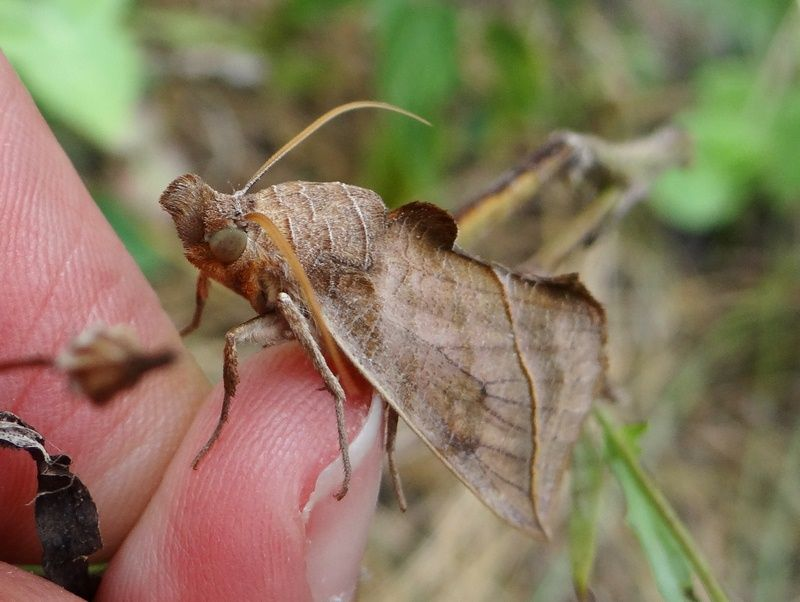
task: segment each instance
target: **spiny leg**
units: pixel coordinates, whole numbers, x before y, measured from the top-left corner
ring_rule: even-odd
[[[209,284],[209,278],[201,272],[198,277],[196,286],[195,309],[193,317],[190,323],[179,332],[182,337],[187,335],[197,329],[200,323],[204,307],[208,296]]]
[[[344,478],[340,491],[335,494],[336,500],[341,500],[348,491],[352,470],[349,454],[347,435],[344,412],[345,393],[339,381],[328,366],[316,340],[313,336],[307,319],[296,305],[288,294],[281,292],[278,296],[278,305],[291,330],[309,356],[327,388],[334,395],[339,446],[344,469]]]
[[[215,428],[211,436],[196,456],[193,462],[193,468],[197,469],[200,462],[220,436],[223,427],[228,418],[231,401],[239,382],[237,344],[252,341],[262,344],[266,347],[276,344],[286,339],[285,330],[285,325],[278,314],[266,314],[247,321],[229,330],[226,334],[225,339],[223,373],[224,394],[221,412]]]
[[[399,415],[392,406],[384,402],[386,411],[386,432],[385,447],[387,455],[389,470],[393,485],[396,498],[401,511],[405,512],[407,509],[406,499],[403,490],[400,475],[395,462],[394,454]]]

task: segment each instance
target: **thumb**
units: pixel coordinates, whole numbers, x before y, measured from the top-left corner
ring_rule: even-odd
[[[193,599],[327,600],[336,597],[347,599],[354,596],[369,523],[376,504],[382,453],[381,402],[369,403],[371,392],[366,385],[348,399],[346,411],[354,473],[348,494],[340,502],[333,498],[342,480],[333,400],[298,345],[290,344],[263,351],[242,366],[242,382],[233,401],[230,417],[217,443],[195,471],[190,462],[213,429],[223,396],[219,387],[211,395],[176,454],[148,508],[110,564],[97,599]]]

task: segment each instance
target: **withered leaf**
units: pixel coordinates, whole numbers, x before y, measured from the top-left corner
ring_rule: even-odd
[[[646,196],[657,176],[688,161],[691,146],[687,134],[678,128],[666,126],[642,138],[612,143],[595,136],[566,131],[553,134],[545,143],[500,177],[496,183],[463,206],[457,214],[459,225],[459,245],[469,251],[527,272],[533,270],[551,270],[576,249],[591,244]]]
[[[85,485],[69,469],[71,461],[67,455],[62,454],[50,456],[44,448],[45,440],[36,430],[11,412],[0,411],[0,447],[8,447],[27,451],[36,462],[38,474],[38,489],[35,501],[35,514],[37,533],[43,548],[42,563],[45,577],[71,592],[87,599],[92,596],[97,584],[88,572],[88,556],[102,547],[99,529],[97,509]]]

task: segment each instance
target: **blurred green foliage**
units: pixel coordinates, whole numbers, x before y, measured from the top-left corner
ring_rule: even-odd
[[[458,83],[458,63],[456,57],[456,11],[449,3],[429,2],[416,4],[389,0],[382,0],[374,4],[380,19],[374,35],[376,43],[376,84],[377,96],[423,116],[435,124],[444,122],[445,108],[452,99]],[[391,191],[390,199],[407,199],[428,192],[440,175],[437,168],[442,162],[439,157],[444,141],[436,128],[421,128],[416,124],[393,119],[381,136],[370,141],[367,152],[367,170],[370,186],[376,189]]]
[[[611,433],[611,425],[605,425],[605,445],[609,463],[622,488],[626,502],[628,523],[636,534],[653,572],[657,586],[664,599],[669,602],[693,602],[697,599],[693,591],[690,563],[676,540],[671,527],[663,519],[654,507],[647,495],[642,484],[625,460],[625,456],[636,458],[640,456],[639,441],[646,429],[645,424],[631,424],[616,429],[616,433]]]
[[[60,121],[100,147],[109,150],[116,147],[133,122],[134,113],[145,85],[141,49],[137,46],[133,33],[126,23],[129,0],[0,0],[0,45],[45,113]]]
[[[176,49],[211,43],[271,56],[275,90],[289,99],[325,94],[343,67],[332,63],[335,57],[297,51],[297,40],[315,36],[337,20],[356,22],[372,73],[363,95],[395,103],[429,118],[437,127],[428,130],[393,118],[361,143],[363,183],[380,191],[390,204],[434,195],[448,166],[501,139],[512,140],[525,131],[590,126],[591,113],[603,110],[604,80],[619,79],[632,91],[673,84],[677,73],[668,56],[658,55],[647,34],[620,17],[617,56],[592,57],[600,40],[586,39],[586,31],[607,35],[595,22],[594,8],[584,2],[556,3],[542,14],[555,21],[539,29],[532,16],[514,8],[488,7],[482,11],[437,0],[415,1],[298,0],[276,4],[261,21],[228,20],[188,9],[119,0],[0,0],[0,42],[45,112],[102,149],[114,149],[134,123],[133,114],[145,91],[142,39]],[[678,116],[696,140],[695,161],[689,170],[668,174],[657,187],[652,207],[674,226],[691,231],[705,231],[730,224],[754,204],[778,213],[794,206],[800,197],[800,86],[796,74],[800,45],[792,2],[776,0],[722,2],[717,0],[699,5],[681,1],[669,8],[673,19],[686,22],[704,17],[703,31],[694,35],[710,40],[677,59],[692,68],[678,75],[693,99]],[[592,69],[592,61],[620,59],[628,63]],[[454,131],[448,120],[456,113],[462,118],[461,131]]]
[[[600,509],[606,461],[598,446],[591,441],[588,435],[584,434],[577,443],[573,453],[571,486],[572,494],[572,504],[569,517],[569,550],[571,558],[573,583],[578,600],[582,602],[590,597],[592,572],[596,559]]]
[[[493,78],[490,94],[495,105],[492,114],[495,119],[506,121],[510,126],[525,126],[525,122],[537,107],[545,92],[546,66],[542,56],[531,40],[509,22],[497,17],[486,22],[485,43],[488,56],[492,60]]]
[[[135,22],[129,21],[130,29],[140,34],[139,37],[145,42],[149,40],[157,41],[173,49],[182,49],[195,47],[200,44],[219,44],[220,46],[246,49],[254,51],[257,46],[258,36],[248,28],[244,28],[234,23],[218,19],[200,12],[182,8],[173,8],[163,7],[156,10],[140,5],[135,11]]]
[[[696,157],[692,168],[666,176],[655,193],[654,208],[674,224],[691,231],[702,231],[732,223],[754,204],[779,212],[800,202],[800,144],[800,80],[797,75],[800,62],[800,21],[796,3],[778,0],[763,0],[759,2],[707,2],[693,9],[709,17],[709,34],[715,42],[726,45],[732,50],[703,62],[691,76],[695,102],[679,116],[696,140]]]
[[[656,195],[654,207],[674,224],[689,230],[703,230],[731,223],[739,217],[749,204],[759,202],[779,212],[800,199],[800,112],[800,81],[782,90],[760,88],[757,68],[740,61],[710,63],[695,76],[696,104],[681,116],[681,120],[696,140],[694,164],[686,171],[674,172],[663,179]]]

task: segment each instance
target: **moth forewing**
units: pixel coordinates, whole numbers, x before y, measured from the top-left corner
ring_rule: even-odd
[[[452,250],[456,229],[451,217],[434,206],[415,202],[390,214],[382,254],[369,271],[358,277],[337,277],[336,296],[319,295],[328,328],[349,359],[433,450],[494,512],[515,526],[535,535],[548,532],[552,522],[552,498],[588,407],[602,380],[604,328],[602,310],[574,278],[528,280]],[[582,347],[577,364],[570,359],[576,346]],[[592,365],[585,371],[584,359]]]
[[[558,491],[558,487],[592,400],[600,394],[605,382],[605,316],[602,308],[573,275],[554,278],[529,279],[496,267],[495,272],[502,284],[521,363],[532,384],[531,406],[534,438],[533,455],[531,462],[531,494],[537,515],[546,533],[554,523],[554,504]]]

